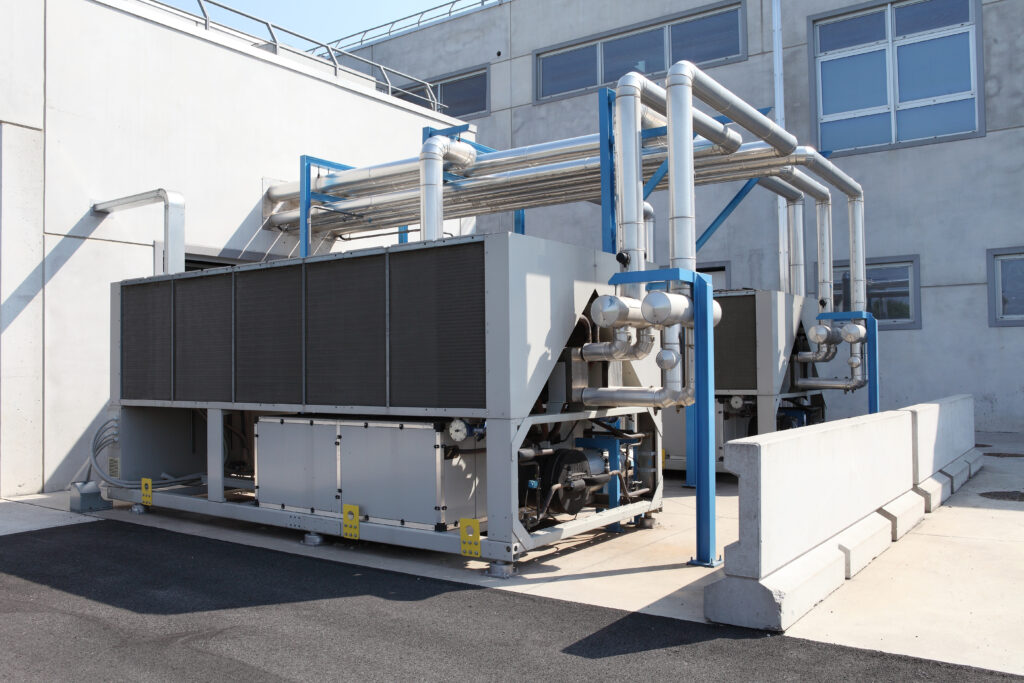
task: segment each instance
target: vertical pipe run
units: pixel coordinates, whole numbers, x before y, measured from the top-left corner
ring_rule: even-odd
[[[806,295],[804,252],[804,206],[802,201],[788,202],[787,207],[789,230],[788,240],[789,244],[789,278],[790,292],[795,295],[802,296]]]
[[[791,229],[790,224],[793,219],[788,203],[781,215],[785,220],[779,222],[777,226],[777,256],[779,271],[779,290],[783,292],[791,292],[789,273],[790,249],[790,235]]]
[[[831,201],[817,201],[816,206],[818,233],[818,288],[819,312],[832,312],[834,307],[833,276],[833,257],[831,215]]]
[[[649,202],[644,202],[643,206],[644,226],[644,241],[646,254],[644,259],[650,263],[655,263],[655,258],[654,250],[655,246],[655,216],[653,207]]]
[[[616,205],[619,240],[618,248],[627,258],[626,269],[630,271],[642,270],[644,265],[643,244],[640,239],[644,229],[643,194],[641,155],[642,108],[641,103],[642,77],[634,73],[628,73],[619,80],[616,90],[614,126],[615,143],[614,147],[616,175]],[[639,282],[622,285],[622,294],[635,300],[642,297],[643,285]]]
[[[667,78],[667,108],[670,124],[668,128],[668,151],[670,194],[669,238],[670,242],[670,267],[696,272],[696,243],[695,208],[692,103],[694,66],[688,62],[678,62],[670,68]]]

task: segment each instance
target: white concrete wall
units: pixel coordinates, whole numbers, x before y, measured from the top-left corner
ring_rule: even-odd
[[[41,456],[43,441],[43,267],[43,218],[42,213],[43,169],[43,133],[38,130],[0,122],[0,378],[0,495],[28,494],[41,490],[43,479]]]
[[[974,448],[975,439],[974,418],[974,401],[971,395],[956,395],[931,402],[913,405],[902,410],[912,415],[913,427],[913,465],[914,483],[918,485]]]
[[[1012,369],[1024,355],[1022,327],[988,327],[985,249],[1024,245],[1019,217],[1024,211],[1024,193],[1019,192],[1020,156],[1005,151],[1024,149],[1024,79],[1019,78],[1024,3],[1013,0],[983,0],[979,33],[983,45],[985,137],[869,153],[836,155],[837,164],[860,181],[866,190],[867,253],[870,258],[920,254],[922,330],[881,331],[882,409],[894,409],[938,396],[967,392],[976,396],[978,427],[989,430],[1019,430],[1024,386]],[[710,5],[712,0],[648,0],[639,4],[612,0],[514,0],[366,47],[364,53],[427,78],[490,65],[490,112],[477,120],[481,142],[500,149],[597,131],[598,94],[591,92],[561,99],[535,101],[535,51]],[[701,261],[729,261],[733,287],[777,288],[774,197],[756,188],[700,253]],[[860,0],[786,0],[782,5],[787,127],[806,143],[816,139],[810,104],[815,93],[808,56],[808,16],[858,7]],[[757,107],[772,106],[771,0],[745,0],[748,59],[708,71]],[[528,210],[526,232],[599,248],[599,210],[591,204]],[[703,229],[741,186],[736,183],[697,189],[697,228]],[[865,393],[827,393],[831,418],[865,414],[868,405]],[[667,252],[667,198],[662,191],[651,196],[657,215],[656,253],[663,263]],[[836,259],[848,258],[846,207],[838,200],[834,213]],[[812,204],[805,211],[807,227],[805,260],[811,293],[816,253]],[[481,218],[481,229],[511,229],[511,216]],[[846,375],[845,355],[820,370],[823,375]],[[936,372],[934,358],[957,359]]]
[[[893,411],[736,440],[725,444],[725,467],[739,477],[739,541],[725,548],[726,571],[729,575],[760,579],[776,571],[903,494],[913,487],[911,420],[907,412]]]
[[[161,187],[183,193],[186,200],[186,251],[259,259],[289,254],[296,241],[262,229],[262,195],[266,181],[297,179],[300,154],[309,154],[356,166],[417,155],[423,126],[446,127],[460,122],[378,94],[360,77],[343,74],[289,55],[276,56],[230,34],[206,30],[194,21],[141,0],[48,0],[44,29],[41,3],[3,1],[0,54],[19,67],[0,72],[0,121],[2,125],[2,267],[3,315],[0,447],[0,495],[63,488],[86,457],[93,430],[105,418],[109,392],[109,282],[154,273],[154,242],[163,240],[159,205],[101,217],[90,213],[92,203]]]

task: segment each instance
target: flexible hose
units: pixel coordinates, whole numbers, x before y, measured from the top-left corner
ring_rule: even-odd
[[[109,484],[122,488],[135,489],[141,488],[141,481],[120,479],[109,475],[106,470],[99,465],[98,456],[104,449],[118,442],[118,422],[116,418],[112,418],[100,426],[94,435],[90,454],[90,462],[93,469],[99,477]],[[158,479],[152,479],[153,489],[187,484],[202,480],[202,472],[180,477],[169,477],[165,475]]]

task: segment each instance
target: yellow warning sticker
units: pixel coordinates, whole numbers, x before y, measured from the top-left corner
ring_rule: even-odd
[[[152,505],[152,480],[149,478],[141,478],[141,504],[148,506]]]
[[[350,504],[343,504],[343,514],[342,537],[349,539],[359,539],[360,535],[360,514],[358,505]]]
[[[461,547],[461,555],[469,557],[481,557],[481,547],[480,524],[479,520],[470,518],[462,518],[459,520]]]

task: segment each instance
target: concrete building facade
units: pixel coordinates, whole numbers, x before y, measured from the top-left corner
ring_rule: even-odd
[[[281,258],[294,252],[296,238],[264,229],[263,193],[268,183],[297,180],[302,153],[359,165],[407,156],[420,146],[423,126],[446,127],[460,122],[380,93],[377,81],[301,53],[274,49],[247,36],[148,0],[0,1],[0,172],[0,376],[0,496],[61,490],[85,463],[96,427],[110,416],[110,282],[153,275],[162,260],[161,206],[151,206],[104,216],[91,211],[92,204],[159,188],[180,192],[186,200],[185,245],[188,258],[223,263]]]
[[[865,187],[870,306],[880,319],[881,408],[885,410],[960,392],[975,395],[979,430],[1020,430],[1024,395],[1024,194],[1020,193],[1024,153],[1024,79],[1020,79],[1024,4],[1015,0],[907,0],[902,2],[831,0],[787,0],[781,3],[786,127],[802,141],[824,150]],[[774,106],[771,0],[649,0],[640,4],[609,0],[508,0],[488,3],[447,20],[363,42],[343,39],[338,45],[441,84],[440,95],[454,113],[478,125],[478,141],[502,149],[598,131],[598,91],[633,69],[658,77],[676,59],[690,59],[749,102],[761,108]],[[702,265],[717,271],[716,287],[779,288],[775,197],[756,188],[699,253]],[[526,233],[600,248],[600,208],[577,204],[527,211]],[[698,230],[708,225],[740,188],[740,183],[697,188]],[[655,261],[667,259],[667,197],[663,191],[652,195],[657,227]],[[830,418],[866,413],[865,395],[828,394]],[[847,257],[845,210],[834,214],[837,269]],[[478,230],[512,230],[511,215],[479,218]],[[814,291],[816,262],[813,231],[805,241],[809,291]],[[821,372],[826,375],[844,375],[841,358]]]

